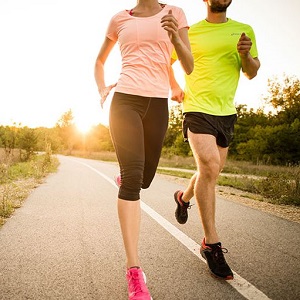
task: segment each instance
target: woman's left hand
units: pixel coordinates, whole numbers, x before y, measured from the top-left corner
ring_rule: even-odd
[[[171,100],[178,102],[178,103],[182,103],[185,95],[184,91],[179,87],[175,88],[171,88]]]
[[[178,24],[177,20],[172,13],[172,10],[169,10],[168,14],[162,17],[161,22],[162,26],[168,33],[170,39],[173,44],[177,42],[180,38],[178,30]]]

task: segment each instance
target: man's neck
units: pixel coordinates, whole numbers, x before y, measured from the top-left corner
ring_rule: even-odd
[[[214,13],[208,12],[206,19],[207,22],[212,23],[226,23],[228,19],[227,20],[226,13]]]

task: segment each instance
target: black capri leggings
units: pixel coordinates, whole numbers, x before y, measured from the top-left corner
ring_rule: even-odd
[[[118,197],[124,200],[135,201],[140,199],[140,192],[141,188],[145,189],[149,187],[155,175],[161,153],[162,147],[168,124],[168,102],[167,98],[157,98],[145,97],[115,92],[112,101],[110,109],[110,119],[109,121],[111,137],[113,142],[120,167],[121,181]]]

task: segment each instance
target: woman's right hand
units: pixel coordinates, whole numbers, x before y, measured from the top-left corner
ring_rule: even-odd
[[[110,92],[117,84],[117,83],[110,85],[98,90],[101,98],[100,101],[101,108],[103,108],[103,105],[106,100],[106,99]]]

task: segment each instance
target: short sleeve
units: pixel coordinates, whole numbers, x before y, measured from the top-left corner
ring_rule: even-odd
[[[113,41],[117,41],[118,40],[117,29],[117,15],[116,15],[112,17],[109,23],[106,33],[106,37],[107,37]]]
[[[187,28],[189,29],[190,25],[189,27],[186,16],[183,10],[184,9],[182,9],[178,7],[175,7],[171,9],[173,10],[174,8],[174,13],[172,10],[172,12],[175,16],[178,22],[178,29]],[[178,58],[177,54],[174,48],[171,55],[171,57],[173,60],[177,60]]]
[[[254,31],[250,25],[249,28],[249,32],[247,32],[248,37],[250,38],[252,42],[252,46],[250,52],[250,53],[253,58],[257,58],[258,56],[258,52],[257,48],[256,39]]]
[[[178,29],[185,28],[185,27],[189,28],[187,21],[187,19],[185,14],[183,10],[184,9],[182,9],[178,7],[176,7],[176,14],[175,16],[178,22]]]

